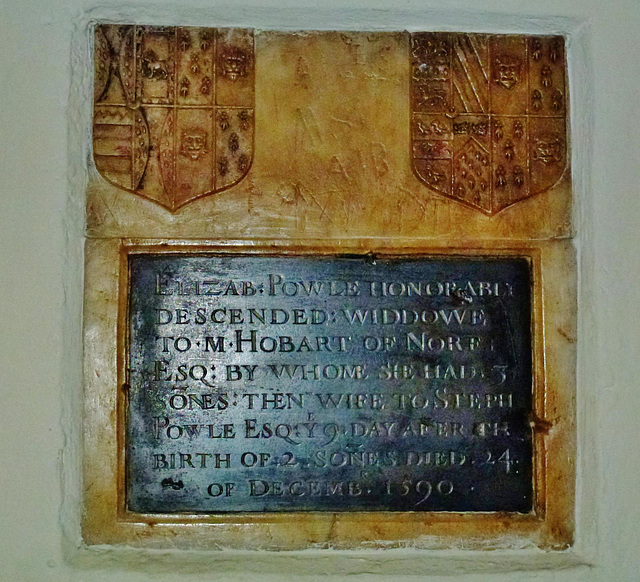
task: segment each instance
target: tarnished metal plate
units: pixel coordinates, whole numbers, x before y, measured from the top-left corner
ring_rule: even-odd
[[[531,273],[527,259],[506,257],[402,258],[297,256],[293,257],[143,254],[130,256],[128,335],[128,393],[126,419],[126,503],[129,510],[139,513],[392,510],[403,511],[496,511],[531,512],[533,504],[531,415],[532,404]]]

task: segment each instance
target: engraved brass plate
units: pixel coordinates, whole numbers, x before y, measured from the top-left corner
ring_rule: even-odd
[[[532,380],[532,277],[529,259],[514,257],[360,257],[138,254],[129,256],[127,335],[126,506],[136,513],[192,513],[379,510],[483,512],[492,511],[531,512],[533,507]]]

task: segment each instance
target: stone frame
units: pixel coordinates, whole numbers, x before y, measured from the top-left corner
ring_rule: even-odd
[[[575,299],[574,252],[571,240],[526,242],[486,241],[472,246],[428,243],[416,246],[414,241],[383,240],[267,241],[200,241],[141,239],[91,239],[86,242],[85,319],[84,487],[83,537],[88,544],[120,544],[147,547],[219,548],[288,550],[324,547],[347,549],[406,546],[433,549],[458,547],[484,549],[539,547],[562,550],[572,545],[574,532],[575,434]],[[535,513],[527,515],[502,513],[392,512],[245,514],[207,515],[142,515],[128,513],[124,507],[124,456],[122,390],[126,340],[123,323],[127,294],[127,256],[132,253],[199,252],[273,254],[276,241],[278,255],[296,254],[375,253],[391,255],[466,255],[517,256],[529,258],[533,266],[534,360],[534,473]]]

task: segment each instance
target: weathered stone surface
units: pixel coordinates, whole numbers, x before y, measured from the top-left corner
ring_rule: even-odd
[[[513,204],[550,189],[562,176],[565,170],[567,146],[565,119],[566,96],[564,42],[563,37],[540,37],[447,33],[418,33],[411,36],[412,73],[411,86],[413,166],[417,176],[430,188],[458,202],[492,215]]]
[[[572,237],[566,66],[563,41],[560,37],[442,33],[289,32],[104,25],[95,30],[94,162],[87,191],[87,234],[85,314],[85,510],[83,530],[86,542],[160,546],[295,549],[319,544],[345,548],[391,544],[419,547],[567,547],[573,536],[575,321],[575,258]],[[297,271],[295,282],[311,282],[310,271],[298,267],[316,260],[344,284],[344,261],[355,261],[365,270],[382,257],[413,268],[424,276],[433,265],[529,265],[516,301],[483,301],[483,309],[494,309],[484,332],[496,338],[495,353],[476,358],[474,366],[510,357],[514,408],[474,411],[462,424],[489,419],[513,423],[496,440],[502,450],[484,449],[470,434],[457,435],[454,459],[466,450],[465,463],[418,474],[415,467],[382,468],[378,473],[340,468],[343,491],[354,493],[348,504],[331,499],[286,501],[277,494],[262,506],[251,497],[248,473],[262,470],[241,464],[244,452],[279,460],[255,481],[292,483],[278,474],[291,468],[309,488],[318,468],[285,465],[298,459],[261,436],[260,448],[200,448],[194,424],[218,429],[252,420],[265,424],[292,411],[246,409],[263,396],[242,397],[246,403],[215,411],[170,409],[198,386],[199,359],[186,346],[199,341],[193,310],[206,309],[211,337],[252,331],[238,322],[212,323],[212,309],[265,309],[337,311],[356,308],[339,295],[307,305],[283,295],[279,305],[258,298],[180,295],[184,281],[165,296],[149,296],[134,271],[156,259],[171,269],[181,263],[208,265],[244,281],[263,279],[278,260],[283,274]],[[310,352],[301,360],[282,353],[271,363],[263,353],[217,353],[211,366],[242,366],[351,364],[335,353],[326,364]],[[337,385],[333,380],[317,390],[302,389],[303,380],[264,382],[256,390],[246,377],[229,394],[300,394],[325,395]],[[383,352],[357,353],[365,366],[390,370],[403,355],[383,351],[402,325],[394,323],[372,334]],[[388,411],[339,410],[330,420],[343,427],[387,418]],[[372,393],[418,389],[428,395],[431,388],[412,380],[366,379]],[[410,421],[453,425],[452,409],[397,414]],[[359,309],[407,310],[407,297],[371,297]],[[499,403],[495,374],[473,379],[472,393]],[[400,442],[374,433],[377,450],[407,451]],[[191,397],[191,405],[210,403],[227,388],[215,384],[211,391]],[[172,323],[143,321],[150,308],[172,312]],[[194,467],[228,453],[237,467]],[[434,354],[413,355],[410,363],[423,369],[440,361]],[[270,325],[253,330],[266,336],[292,336]],[[299,455],[305,461],[331,449],[332,442]],[[341,394],[358,394],[359,379],[349,379]],[[412,332],[443,332],[445,327],[423,324]],[[397,285],[399,271],[376,271]],[[455,499],[459,474],[468,491]],[[473,495],[474,482],[483,488],[482,504]],[[438,301],[430,297],[418,304],[426,311]],[[446,386],[462,392],[460,376]],[[172,363],[178,364],[170,380],[164,374]],[[304,410],[318,420],[326,411]],[[353,444],[339,435],[341,450]],[[446,444],[442,434],[429,444]],[[465,309],[442,303],[438,309]],[[244,481],[238,490],[225,485]]]
[[[544,238],[571,234],[571,197],[568,168],[566,62],[562,37],[435,33],[282,32],[108,25],[96,28],[96,98],[94,112],[94,161],[102,177],[94,175],[88,190],[88,228],[91,236],[234,238],[255,237],[338,238],[344,236],[381,236],[505,238]],[[238,70],[224,75],[225,54]]]
[[[252,31],[237,29],[100,25],[95,28],[95,74],[93,143],[95,165],[103,177],[116,186],[153,201],[173,212],[196,199],[231,187],[245,176],[251,165],[253,150],[255,60]]]

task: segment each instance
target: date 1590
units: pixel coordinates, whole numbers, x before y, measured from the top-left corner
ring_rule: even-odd
[[[411,496],[417,498],[413,506],[418,506],[426,502],[431,496],[436,495],[445,497],[451,495],[454,490],[454,486],[452,482],[448,480],[433,481],[421,479],[419,480],[412,480],[406,479],[400,482],[386,481],[384,483],[385,491],[386,495],[404,497]]]

